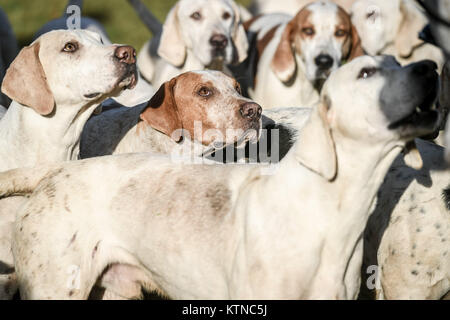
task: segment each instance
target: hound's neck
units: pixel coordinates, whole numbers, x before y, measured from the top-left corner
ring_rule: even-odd
[[[139,121],[126,133],[113,152],[114,154],[135,152],[149,152],[166,154],[174,157],[183,156],[200,157],[207,149],[207,147],[198,142],[193,142],[190,140],[185,138],[182,142],[178,143],[173,140],[168,136],[154,129],[144,121]]]
[[[80,136],[84,125],[94,110],[98,105],[98,103],[84,104],[65,106],[57,105],[54,110],[54,113],[48,116],[41,116],[30,108],[13,101],[8,111],[3,120],[2,129],[8,131],[7,133],[2,135],[7,137],[8,142],[9,153],[11,157],[17,157],[17,159],[11,159],[19,166],[30,166],[34,165],[38,162],[50,162],[71,160],[78,159]]]
[[[337,167],[337,175],[333,181],[329,181],[316,173],[301,165],[295,155],[295,148],[301,148],[301,138],[280,164],[279,172],[265,181],[267,193],[274,195],[269,201],[276,201],[277,210],[272,210],[271,214],[283,215],[279,218],[291,233],[283,236],[299,243],[309,243],[308,248],[319,248],[314,258],[321,261],[320,265],[308,271],[307,276],[315,275],[313,281],[318,283],[309,287],[308,292],[302,292],[305,298],[322,298],[327,297],[354,298],[357,293],[355,288],[347,283],[348,279],[358,279],[362,257],[361,245],[362,235],[368,220],[371,208],[379,188],[389,168],[401,149],[399,145],[392,144],[380,145],[365,145],[354,142],[336,139]],[[267,232],[277,234],[273,226],[266,225]],[[324,294],[323,289],[324,282],[329,286],[329,295]],[[300,245],[299,254],[308,253]],[[282,185],[284,191],[278,191]],[[348,261],[353,261],[350,267]]]

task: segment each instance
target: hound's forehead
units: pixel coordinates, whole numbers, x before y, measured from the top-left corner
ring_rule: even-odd
[[[207,9],[226,8],[230,5],[228,1],[220,0],[184,0],[180,2],[179,7],[181,12],[191,12],[192,10]]]
[[[306,7],[310,12],[311,10],[312,18],[316,19],[317,17],[334,16],[338,13],[338,6],[334,3],[326,1],[318,1],[320,2],[315,2],[311,4]]]
[[[315,2],[307,6],[305,9],[309,11],[310,13],[309,21],[316,27],[323,26],[327,27],[330,26],[332,27],[339,23],[339,10],[338,6],[334,3],[323,1]]]
[[[43,34],[39,39],[57,43],[60,42],[75,40],[85,43],[90,43],[101,44],[101,36],[97,33],[87,30],[82,30],[79,29],[75,30],[56,30]]]
[[[193,71],[185,73],[185,75],[189,77],[192,80],[199,82],[211,82],[216,85],[233,85],[235,81],[234,80],[234,79],[227,75],[219,71],[207,70],[204,70],[200,71]]]

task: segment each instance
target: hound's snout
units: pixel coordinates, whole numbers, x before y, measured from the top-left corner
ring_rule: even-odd
[[[430,60],[426,60],[419,62],[412,65],[412,70],[415,75],[423,77],[428,77],[433,78],[436,74],[435,70],[436,71],[438,67],[436,63]]]
[[[319,54],[315,59],[315,63],[319,69],[326,70],[331,68],[333,64],[334,60],[333,59],[330,55],[326,54]]]
[[[242,104],[240,108],[240,112],[242,116],[243,117],[247,119],[256,120],[257,120],[261,117],[262,111],[262,107],[257,104],[253,102],[247,102],[243,104]]]
[[[134,48],[130,46],[120,46],[118,47],[117,47],[114,53],[114,56],[121,62],[128,64],[132,64],[136,63],[136,52]]]
[[[228,43],[227,37],[225,35],[221,34],[214,34],[210,39],[210,41],[209,41],[213,48],[217,50],[224,50],[226,47]]]

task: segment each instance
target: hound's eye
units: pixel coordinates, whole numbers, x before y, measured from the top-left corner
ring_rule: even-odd
[[[206,87],[202,87],[198,90],[197,94],[203,97],[208,97],[212,95],[212,90],[210,88]]]
[[[239,84],[236,84],[235,89],[239,94],[242,94],[242,92],[241,88]]]
[[[366,14],[366,18],[368,19],[374,17],[376,13],[376,11],[374,10],[372,11],[371,11]]]
[[[358,76],[358,79],[366,79],[372,76],[377,72],[377,68],[371,67],[369,68],[363,68],[360,72]]]
[[[77,50],[78,49],[78,45],[77,44],[72,42],[67,42],[69,43],[66,43],[63,49],[64,52],[73,52]]]
[[[340,29],[336,31],[335,34],[336,37],[343,37],[347,35],[347,31],[342,29]]]
[[[202,17],[200,12],[194,12],[190,17],[195,20],[200,20]]]
[[[305,27],[307,28],[303,28],[302,31],[304,34],[309,36],[314,35],[314,31],[313,28],[309,27]]]
[[[228,20],[231,16],[232,15],[228,12],[224,12],[222,16],[223,21],[224,20]]]

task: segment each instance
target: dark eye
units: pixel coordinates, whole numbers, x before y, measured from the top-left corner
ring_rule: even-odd
[[[194,12],[190,17],[195,20],[200,20],[202,17],[200,13],[201,12]]]
[[[336,31],[335,34],[336,37],[343,37],[347,35],[347,31],[342,29],[340,29]]]
[[[224,12],[222,16],[222,19],[225,20],[229,19],[231,16],[229,12]]]
[[[66,43],[63,49],[64,52],[74,52],[78,49],[78,45],[77,44],[72,42],[67,42],[69,43]]]
[[[239,84],[236,84],[235,86],[235,90],[240,94],[242,94],[242,92],[241,88]]]
[[[363,68],[360,72],[358,76],[358,79],[366,79],[372,76],[377,72],[377,68],[371,67],[367,68]]]
[[[366,16],[367,19],[374,17],[374,16],[376,12],[377,11],[371,11],[367,13]]]
[[[305,28],[303,28],[302,31],[304,34],[310,36],[314,34],[314,32],[313,28],[309,27]]]
[[[208,97],[212,95],[212,90],[210,88],[206,87],[202,87],[198,90],[197,94],[203,97]]]

